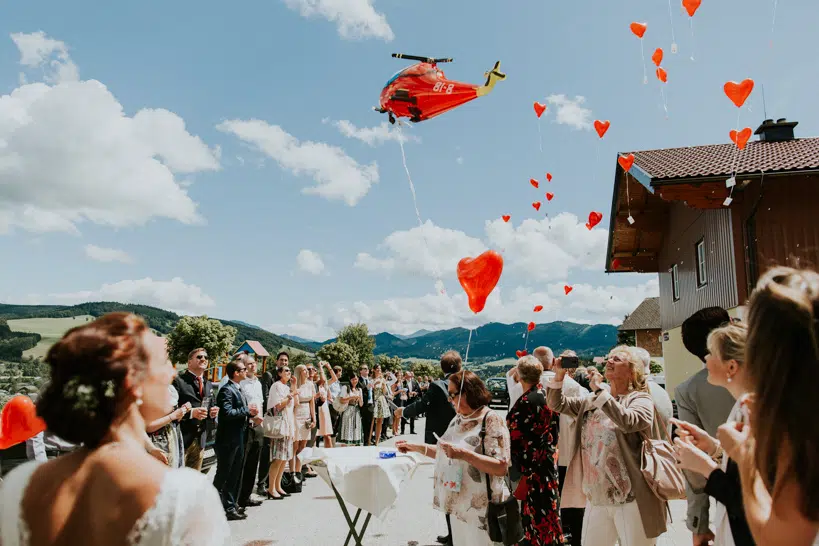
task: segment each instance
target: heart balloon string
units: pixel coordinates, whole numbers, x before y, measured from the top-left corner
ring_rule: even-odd
[[[665,118],[669,120],[669,113],[668,109],[667,102],[664,92],[664,86],[662,82],[661,81],[660,86],[662,104],[665,114]]]
[[[642,38],[640,39],[641,57],[644,75],[643,82],[644,85],[648,83],[646,64],[644,50],[643,40]]]
[[[778,0],[773,0],[773,14],[772,19],[771,36],[769,46],[771,48],[773,48],[773,39],[775,30],[777,10],[778,4]]]
[[[739,147],[735,141],[730,178],[727,180],[732,181],[730,188],[729,195],[723,203],[724,206],[729,206],[732,201],[733,192],[736,186],[736,165],[739,151]],[[734,133],[737,139],[739,138],[738,134],[739,130],[741,114],[742,108],[738,108],[738,112],[737,116],[736,125]]]
[[[542,140],[542,135],[539,117],[536,121],[538,129],[539,145],[539,150],[541,154],[543,153]]]
[[[424,240],[424,250],[425,254],[429,255],[429,244],[424,233],[423,224],[418,205],[415,187],[408,168],[404,145],[404,138],[402,128],[403,122],[400,119],[396,125],[399,136],[398,140],[401,152],[403,165],[409,183],[415,212],[421,234]],[[430,262],[433,266],[433,275],[436,281],[435,283],[436,291],[442,294],[446,292],[444,287],[442,278],[434,259]]]
[[[468,340],[465,353],[464,364],[463,369],[465,370],[468,362],[470,345],[473,331],[470,327]],[[462,395],[464,382],[465,378],[465,373],[462,373],[461,381],[458,394],[458,402],[455,407],[459,407],[460,401]]]
[[[693,24],[693,18],[692,16],[689,20],[690,24],[691,44],[691,52],[690,59],[692,62],[695,61],[695,55],[694,57],[695,47],[695,36]]]
[[[673,18],[673,13],[671,0],[668,0],[669,16],[670,22],[672,43],[671,44],[671,53],[676,55],[678,48],[676,41],[674,29]]]

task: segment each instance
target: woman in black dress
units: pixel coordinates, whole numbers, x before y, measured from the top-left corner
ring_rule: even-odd
[[[557,464],[558,414],[548,408],[540,379],[543,369],[539,361],[531,356],[526,356],[517,361],[518,376],[524,392],[507,414],[507,422],[510,433],[512,469],[520,475],[520,483],[515,495],[522,501],[522,519],[525,535],[519,544],[525,546],[552,546],[564,543],[559,514],[559,488]]]

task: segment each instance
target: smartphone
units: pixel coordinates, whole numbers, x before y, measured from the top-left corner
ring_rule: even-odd
[[[574,369],[578,368],[579,364],[579,358],[576,356],[565,356],[561,358],[561,367],[564,369]]]

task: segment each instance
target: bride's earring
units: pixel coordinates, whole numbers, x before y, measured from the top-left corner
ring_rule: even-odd
[[[732,382],[732,378],[731,376],[727,376],[727,382],[730,383]]]
[[[136,404],[138,407],[142,405],[143,403],[143,401],[141,397],[136,399]],[[730,379],[729,380],[730,382]]]

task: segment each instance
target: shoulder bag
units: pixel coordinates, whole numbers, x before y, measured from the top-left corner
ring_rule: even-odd
[[[666,501],[682,499],[686,498],[685,486],[686,482],[682,472],[676,463],[673,446],[669,440],[656,440],[649,437],[645,432],[641,431],[643,442],[641,453],[641,471],[650,489],[661,500]],[[662,432],[657,436],[662,436],[664,432],[667,439],[667,432],[664,426],[659,426]],[[652,430],[656,425],[661,419],[655,418],[652,423]]]
[[[516,545],[524,537],[524,533],[517,499],[511,494],[506,500],[498,503],[493,502],[492,498],[489,475],[485,473],[485,479],[488,502],[486,516],[487,531],[491,542],[501,542],[506,546]],[[485,455],[486,421],[489,411],[484,416],[480,433],[482,450]],[[504,479],[509,480],[508,472]],[[511,484],[509,484],[510,489],[511,493]]]
[[[290,436],[289,423],[284,412],[277,412],[274,407],[270,407],[263,417],[262,428],[265,437],[272,439],[280,439]]]

